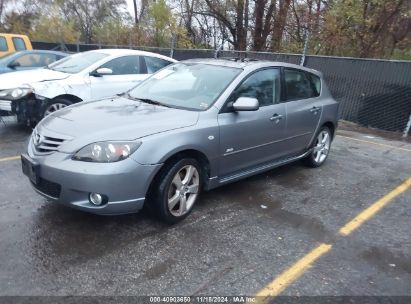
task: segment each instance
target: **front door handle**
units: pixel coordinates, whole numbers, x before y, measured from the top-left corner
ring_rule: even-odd
[[[315,106],[311,108],[310,111],[311,113],[316,114],[317,114],[318,111],[320,111],[320,107],[317,107]]]
[[[275,121],[277,124],[283,117],[283,115],[277,114],[278,113],[274,114],[271,118],[270,116],[270,121]]]

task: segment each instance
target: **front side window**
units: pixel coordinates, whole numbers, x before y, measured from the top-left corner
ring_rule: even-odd
[[[8,47],[6,39],[4,37],[0,37],[0,51],[4,52],[7,51],[8,51]]]
[[[122,57],[116,58],[102,65],[100,68],[107,68],[113,71],[112,75],[118,75],[139,74],[140,72],[139,56],[124,56]]]
[[[108,56],[108,54],[97,52],[85,52],[69,56],[50,65],[49,66],[50,69],[62,72],[67,73],[73,74],[78,73],[104,58]]]
[[[265,106],[272,105],[279,102],[280,98],[280,73],[279,69],[265,69],[254,73],[250,76],[238,87],[234,91],[230,97],[228,101],[230,102],[234,102],[240,97],[249,97],[256,98],[259,102],[259,107]]]
[[[23,39],[18,37],[13,37],[12,39],[14,46],[17,52],[18,51],[22,51],[27,49],[25,43]]]
[[[130,91],[129,93],[132,98],[141,99],[147,99],[159,102],[167,106],[193,110],[207,110],[217,99],[231,82],[241,73],[242,69],[228,67],[201,63],[178,63],[163,69]]]
[[[17,63],[18,66],[23,67],[42,67],[46,66],[55,61],[55,55],[53,54],[26,54],[14,60],[13,63]]]
[[[313,97],[318,96],[308,76],[306,72],[302,71],[289,69],[285,69],[285,82],[286,88],[287,100],[295,100],[311,98]]]
[[[147,69],[147,73],[150,74],[154,73],[172,63],[172,62],[160,58],[145,56],[144,57]]]

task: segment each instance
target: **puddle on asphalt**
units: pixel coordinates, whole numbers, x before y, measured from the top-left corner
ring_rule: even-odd
[[[230,204],[232,208],[237,208],[252,209],[258,212],[262,212],[264,216],[269,218],[278,224],[286,224],[312,236],[319,241],[326,242],[331,242],[334,238],[334,234],[327,230],[323,223],[317,219],[291,212],[283,208],[285,204],[281,200],[280,196],[276,195],[277,191],[284,191],[284,188],[296,191],[305,191],[310,190],[310,186],[307,181],[307,177],[305,173],[306,168],[299,164],[291,164],[256,176],[221,187],[206,193],[203,198],[204,204],[211,205],[205,201],[209,200],[221,204]],[[299,203],[305,205],[309,203],[310,197],[305,197]],[[267,208],[261,208],[262,205]]]
[[[384,271],[391,272],[405,272],[411,274],[411,256],[397,255],[390,251],[384,248],[376,247],[372,247],[362,252],[361,256],[368,262],[376,266],[380,269]]]
[[[144,212],[135,214],[116,216],[99,216],[82,212],[52,203],[48,203],[36,214],[30,237],[30,251],[35,263],[44,270],[51,270],[58,265],[66,265],[78,264],[104,256],[114,251],[131,243],[136,245],[145,238],[155,236],[167,231],[167,226],[153,219]]]
[[[171,264],[172,266],[175,262],[175,261],[171,259],[168,259],[163,262],[156,264],[147,270],[145,271],[144,276],[148,279],[150,280],[155,279],[162,276],[164,273],[165,275],[167,271],[170,267]]]

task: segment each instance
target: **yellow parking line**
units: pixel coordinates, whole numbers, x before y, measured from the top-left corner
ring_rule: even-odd
[[[14,156],[10,157],[0,158],[0,162],[6,161],[19,160],[20,158],[20,156]]]
[[[380,146],[392,149],[403,150],[401,151],[411,152],[411,149],[395,146],[385,144],[381,143],[379,143],[371,141],[359,139],[351,137],[341,135],[337,134],[338,137],[340,137],[352,140],[369,144]]]
[[[332,249],[332,245],[328,244],[322,243],[315,248],[283,272],[256,294],[256,297],[263,297],[257,301],[260,302],[265,302],[272,299],[267,297],[275,297],[279,295],[291,284],[301,277],[315,261]],[[376,214],[384,207],[400,194],[411,188],[411,177],[393,190],[375,202],[369,207],[360,213],[346,224],[339,230],[339,235],[345,237],[355,230]]]
[[[329,251],[332,247],[332,245],[322,243],[311,251],[285,271],[281,273],[278,277],[265,287],[256,294],[256,297],[263,297],[263,299],[259,299],[262,303],[268,297],[273,297],[277,296],[292,283],[298,279],[316,260]]]
[[[347,223],[339,230],[339,234],[343,236],[347,236],[377,213],[384,207],[388,204],[396,197],[411,187],[411,177],[409,179],[381,198],[374,203],[366,209],[360,213]]]

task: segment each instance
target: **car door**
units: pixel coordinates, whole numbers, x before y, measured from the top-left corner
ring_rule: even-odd
[[[297,154],[305,150],[309,144],[319,123],[322,111],[322,103],[319,97],[320,93],[320,82],[319,77],[308,72],[296,69],[290,69],[286,68],[284,71],[284,81],[286,93],[287,130],[288,145],[290,154]]]
[[[132,55],[124,56],[113,59],[103,64],[95,70],[102,68],[106,68],[111,70],[113,74],[97,76],[91,73],[90,78],[90,85],[92,98],[96,99],[113,96],[125,92],[147,77],[147,75],[141,73],[141,62],[142,58],[140,56]]]
[[[222,177],[229,175],[280,157],[284,154],[285,150],[283,142],[285,134],[286,120],[285,104],[279,103],[280,99],[280,70],[276,68],[269,68],[255,72],[247,77],[233,92],[227,102],[225,107],[218,116],[218,120],[220,131],[220,170],[219,175]],[[242,111],[236,112],[229,106],[240,97],[249,97],[258,98],[260,108],[256,111]]]

